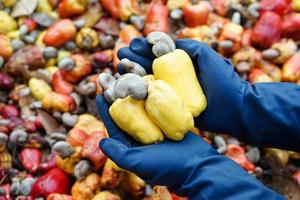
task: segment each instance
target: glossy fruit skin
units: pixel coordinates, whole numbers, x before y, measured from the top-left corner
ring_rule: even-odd
[[[75,127],[76,128],[71,129],[68,133],[66,141],[73,147],[83,146],[85,142],[89,136],[86,132]]]
[[[260,48],[265,49],[270,47],[271,45],[279,40],[281,36],[281,16],[273,12],[265,12],[257,22],[254,27],[252,32],[251,39],[252,44]]]
[[[33,185],[32,188],[30,195],[33,197],[37,197],[41,196],[46,197],[53,193],[67,194],[69,193],[71,181],[69,176],[64,172],[58,168],[54,168],[45,174],[39,177]]]
[[[160,1],[154,1],[154,2],[150,4],[146,19],[145,24],[144,30],[144,34],[147,35],[151,32],[156,31],[166,32],[166,34],[169,30],[168,23],[168,9],[166,5],[165,5]]]
[[[47,45],[48,46],[58,47],[67,42],[75,38],[76,33],[76,29],[74,24],[73,23],[70,19],[60,19],[51,26],[47,31],[43,39],[43,43]]]
[[[85,11],[86,0],[62,0],[58,6],[58,12],[60,16],[60,17],[64,18],[78,15],[83,14]]]
[[[207,24],[208,17],[209,13],[209,9],[206,2],[202,1],[198,2],[200,3],[194,4],[189,4],[183,7],[183,17],[186,24],[190,27],[194,27]]]
[[[53,87],[55,92],[62,94],[64,94],[68,95],[72,93],[73,92],[73,88],[74,86],[68,82],[64,80],[62,73],[64,73],[63,72],[59,70],[53,74],[52,77],[52,81],[51,79],[52,85]]]
[[[30,148],[24,148],[20,153],[20,160],[24,168],[31,173],[35,174],[38,171],[41,160],[41,157],[42,153],[38,149]]]
[[[300,40],[300,13],[292,13],[292,14],[285,16],[281,25],[282,33],[282,37],[290,38],[296,40],[294,41]]]

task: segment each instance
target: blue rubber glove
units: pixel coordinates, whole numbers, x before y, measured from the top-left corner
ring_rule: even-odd
[[[112,120],[108,111],[108,105],[102,96],[97,96],[97,102],[98,110],[111,138],[102,139],[100,143],[100,147],[103,152],[120,167],[133,172],[150,184],[155,185],[163,185],[167,186],[178,195],[187,196],[191,200],[211,199],[216,200],[220,199],[224,200],[229,199],[241,199],[245,200],[250,199],[266,199],[271,200],[284,198],[266,187],[257,180],[251,175],[250,175],[234,162],[225,156],[219,154],[199,136],[189,132],[181,142],[174,142],[167,140],[161,143],[152,145],[140,146],[128,137],[126,133],[119,129]]]
[[[211,48],[203,43],[192,40],[176,40],[176,47],[185,50],[192,59],[195,67],[196,74],[206,96],[208,104],[207,108],[200,116],[195,119],[195,125],[202,130],[229,134],[243,141],[253,145],[265,147],[274,147],[298,151],[300,151],[300,125],[299,121],[300,117],[300,87],[295,84],[287,83],[263,83],[252,85],[245,81],[241,80],[235,71],[230,61],[220,56]],[[154,57],[151,50],[151,46],[147,42],[145,38],[135,38],[130,44],[130,48],[123,48],[119,50],[118,55],[119,59],[126,58],[142,65],[148,73],[152,72],[151,68]],[[123,69],[119,65],[119,72],[124,73]]]

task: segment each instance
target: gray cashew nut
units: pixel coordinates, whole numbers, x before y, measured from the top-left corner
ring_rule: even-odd
[[[137,74],[137,75],[141,76],[145,76],[147,74],[145,70],[142,66],[135,62],[133,62],[128,59],[125,58],[121,60],[120,63],[122,66],[126,71],[126,72],[131,73]]]
[[[114,91],[117,97],[122,99],[125,98],[130,95],[133,99],[139,100],[143,100],[147,98],[148,92],[148,85],[147,81],[140,76],[136,74],[131,73],[127,73],[127,74],[121,76],[117,81],[114,88]]]
[[[147,42],[153,45],[152,50],[153,54],[157,57],[159,57],[175,50],[176,48],[175,44],[171,37],[167,34],[163,32],[159,32],[155,31],[156,32],[152,32],[147,35]]]
[[[110,103],[113,103],[117,98],[116,94],[115,96],[114,88],[116,81],[116,79],[111,75],[107,73],[101,73],[98,78],[98,82],[101,87],[103,88],[104,92],[104,96],[106,100]]]

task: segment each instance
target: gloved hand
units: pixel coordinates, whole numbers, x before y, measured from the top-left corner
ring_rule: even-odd
[[[211,199],[217,200],[222,199],[283,199],[281,196],[267,188],[228,158],[219,154],[199,136],[189,132],[181,142],[174,142],[166,140],[162,143],[144,146],[140,146],[132,140],[121,130],[115,125],[110,116],[108,110],[109,105],[106,102],[103,96],[97,96],[97,103],[98,110],[111,138],[103,139],[100,142],[100,147],[103,152],[120,167],[133,172],[150,184],[169,186],[176,194],[183,196],[188,196],[190,200]]]
[[[234,70],[233,66],[229,60],[222,57],[206,44],[192,40],[176,40],[177,48],[185,50],[189,55],[194,63],[196,74],[206,96],[208,104],[206,109],[199,117],[195,118],[195,125],[202,130],[217,132],[226,133],[238,138],[243,141],[257,146],[282,148],[291,150],[300,151],[300,125],[299,121],[300,117],[300,87],[295,84],[287,83],[261,83],[253,85],[240,79],[238,75]],[[150,47],[145,38],[136,38],[130,43],[130,47],[120,49],[117,56],[121,59],[126,58],[138,63],[145,68],[148,73],[152,73],[152,63],[155,58]],[[119,70],[121,74],[125,72],[120,65]]]

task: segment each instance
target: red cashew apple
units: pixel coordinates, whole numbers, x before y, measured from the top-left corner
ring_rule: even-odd
[[[194,27],[207,24],[207,22],[209,14],[209,8],[207,2],[201,1],[200,1],[196,4],[188,4],[183,7],[183,18],[188,27]]]
[[[23,167],[29,172],[34,174],[35,173],[38,171],[41,160],[42,153],[38,149],[30,148],[23,148],[25,149],[21,150],[19,157]]]
[[[271,12],[265,12],[256,23],[252,31],[251,40],[252,44],[260,48],[261,48],[265,49],[270,47],[271,45],[279,40],[281,36],[281,17],[277,13]]]
[[[289,1],[287,0],[263,0],[259,3],[260,7],[260,12],[263,13],[269,11],[275,12],[281,15],[285,13],[289,5]]]
[[[253,171],[255,170],[255,166],[252,162],[248,161],[245,155],[244,149],[238,145],[233,144],[229,144],[228,147],[226,154],[226,156],[227,156],[231,159],[237,163],[246,170],[249,171]]]
[[[51,82],[55,92],[68,95],[73,92],[73,85],[67,82],[63,79],[62,71],[59,70],[53,74]]]
[[[35,198],[38,197],[47,197],[52,194],[55,193],[64,194],[68,194],[70,190],[71,182],[70,178],[66,173],[56,167],[45,174],[39,177],[33,185],[31,190],[30,195]]]

